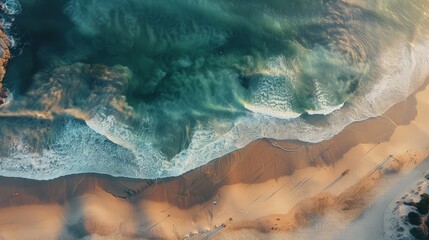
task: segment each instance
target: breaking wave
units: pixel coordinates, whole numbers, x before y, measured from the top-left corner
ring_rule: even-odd
[[[329,139],[351,123],[380,115],[395,103],[403,100],[419,88],[429,74],[429,35],[424,27],[429,25],[429,18],[425,13],[429,8],[427,1],[352,1],[327,1],[323,3],[316,1],[234,1],[164,1],[110,0],[22,1],[22,12],[15,20],[16,33],[23,34],[18,47],[22,53],[11,61],[4,84],[15,91],[11,104],[0,109],[0,175],[40,179],[48,179],[75,173],[92,172],[135,178],[156,178],[177,176],[240,148],[258,138],[291,139],[314,143]],[[55,24],[46,20],[56,18],[62,24]],[[43,10],[43,16],[36,15]]]

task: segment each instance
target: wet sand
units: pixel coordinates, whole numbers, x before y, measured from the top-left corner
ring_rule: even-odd
[[[391,187],[429,155],[429,86],[392,107],[380,117],[352,124],[332,139],[316,144],[265,139],[252,142],[247,146],[179,177],[159,180],[142,180],[119,178],[94,174],[84,174],[63,177],[48,181],[40,181],[0,177],[0,239],[79,239],[89,236],[95,239],[224,239],[305,239],[316,234],[322,239],[331,239],[342,230],[354,224],[354,220]]]

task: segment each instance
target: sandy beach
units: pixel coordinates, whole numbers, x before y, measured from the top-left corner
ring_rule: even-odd
[[[217,240],[226,239],[327,239],[429,239],[429,31],[429,1],[357,1],[245,1],[69,0],[41,1],[7,0],[0,3],[0,240],[149,239]]]
[[[40,181],[0,177],[0,239],[225,239],[306,239],[317,234],[318,239],[344,239],[348,229],[358,229],[360,215],[373,207],[377,200],[408,175],[409,182],[422,176],[418,173],[409,178],[409,173],[429,155],[429,98],[429,87],[425,87],[402,102],[395,105],[380,117],[352,124],[332,139],[317,144],[263,139],[253,142],[247,146],[179,177],[157,180],[138,180],[90,174],[68,176],[48,181]],[[371,215],[382,220],[383,207]],[[395,199],[384,198],[386,204]],[[351,239],[363,239],[355,234]],[[406,191],[407,186],[402,184],[401,190]]]

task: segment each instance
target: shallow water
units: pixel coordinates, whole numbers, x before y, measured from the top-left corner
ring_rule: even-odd
[[[20,0],[21,11],[3,13],[3,20],[9,35],[16,42],[4,84],[13,94],[13,99],[7,107],[0,108],[0,175],[45,179],[76,173],[91,172],[138,178],[155,178],[179,175],[239,148],[258,138],[292,139],[316,143],[333,136],[350,123],[378,115],[416,90],[427,76],[428,51],[429,2],[422,0],[344,1],[280,0],[179,0]]]

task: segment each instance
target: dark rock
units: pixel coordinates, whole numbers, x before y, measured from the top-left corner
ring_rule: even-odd
[[[421,197],[421,199],[416,205],[418,212],[423,215],[428,213],[429,211],[429,195],[425,194],[422,194]]]
[[[8,95],[7,91],[4,91],[0,90],[0,98],[4,98],[3,99],[8,97]]]
[[[417,226],[421,224],[421,218],[419,214],[414,212],[410,212],[408,215],[408,221],[413,225],[417,225]]]
[[[415,227],[411,229],[410,232],[412,236],[419,240],[423,240],[425,237],[425,236],[422,230],[418,227]]]

